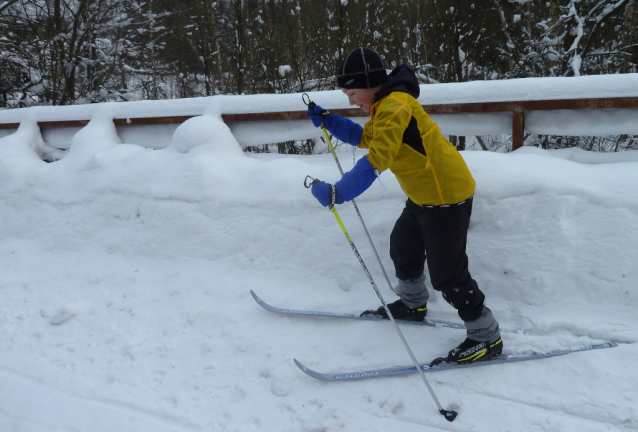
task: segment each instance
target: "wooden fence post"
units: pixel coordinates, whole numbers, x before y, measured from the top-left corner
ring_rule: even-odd
[[[513,111],[512,140],[512,152],[523,146],[524,136],[524,111],[520,108],[518,108]]]

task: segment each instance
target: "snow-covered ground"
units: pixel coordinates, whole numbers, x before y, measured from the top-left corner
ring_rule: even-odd
[[[468,247],[470,268],[504,330],[505,352],[546,351],[612,341],[619,347],[538,361],[430,374],[428,378],[443,406],[460,412],[453,424],[442,418],[419,376],[334,383],[315,381],[296,368],[293,357],[321,371],[345,371],[388,365],[410,365],[410,359],[390,323],[279,316],[256,305],[248,290],[255,290],[265,301],[284,307],[353,312],[379,306],[375,294],[331,213],[319,205],[302,183],[307,174],[333,183],[340,177],[331,155],[299,156],[244,154],[217,116],[210,115],[184,123],[175,133],[172,146],[157,151],[120,141],[110,120],[99,116],[74,136],[68,156],[49,165],[36,156],[44,144],[34,122],[24,122],[19,131],[0,141],[0,431],[25,432],[312,431],[621,431],[638,429],[638,269],[638,157],[630,152],[612,156],[525,148],[509,154],[463,152],[478,184]],[[406,198],[390,172],[381,175],[387,194],[383,202],[376,182],[357,202],[387,270],[394,282],[387,239]],[[461,330],[403,326],[403,332],[419,360],[428,361],[445,353],[465,338]],[[396,298],[385,281],[350,203],[337,209],[388,302]],[[429,306],[432,318],[459,320],[436,292]],[[353,164],[350,152],[339,154],[345,169]]]

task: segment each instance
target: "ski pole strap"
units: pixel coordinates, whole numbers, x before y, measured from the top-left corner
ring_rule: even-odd
[[[328,208],[334,211],[334,206],[337,201],[337,190],[335,186],[331,184],[328,184],[330,191],[330,197],[331,195],[330,202]]]
[[[317,106],[315,102],[311,101],[309,96],[307,93],[303,93],[302,98],[302,100],[304,103],[309,109],[314,111],[315,107]],[[314,113],[317,115],[326,116],[331,115],[329,111],[325,109],[319,113]]]
[[[314,115],[320,115],[321,117],[321,128],[323,128],[325,133],[325,126],[324,117],[331,115],[331,113],[327,110],[323,109],[323,111],[316,113],[314,111],[317,106],[315,102],[311,101],[309,96],[307,93],[303,93],[302,98],[302,100],[307,107],[312,111],[313,111]]]
[[[306,176],[304,183],[305,188],[312,188],[316,184],[320,183],[324,183],[328,188],[328,201],[326,202],[322,199],[316,195],[315,195],[320,202],[329,209],[333,209],[334,205],[337,203],[338,197],[336,185],[325,183],[318,179],[315,179],[310,176]],[[338,203],[343,203],[343,198],[342,200]],[[314,196],[314,190],[313,193]]]
[[[344,173],[342,169],[337,156],[324,122],[322,117],[321,128],[323,132],[329,147],[338,167],[342,177]],[[307,93],[303,93],[302,98],[303,102],[309,107],[307,108],[314,110],[316,104],[312,101]],[[321,116],[331,114],[326,110]]]
[[[313,110],[316,105],[315,103],[311,101],[309,96],[307,93],[303,93],[302,96],[302,100],[307,107]]]
[[[322,182],[318,179],[312,178],[311,176],[307,175],[304,181],[304,185],[307,189],[312,187],[314,184]]]

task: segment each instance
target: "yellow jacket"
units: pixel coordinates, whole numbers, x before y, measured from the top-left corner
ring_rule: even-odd
[[[407,196],[416,204],[437,206],[462,202],[474,194],[476,184],[464,160],[456,149],[442,134],[439,128],[412,95],[402,91],[395,91],[383,96],[385,85],[377,95],[378,101],[371,107],[370,120],[365,124],[359,147],[369,149],[367,157],[371,165],[380,172],[391,169]]]

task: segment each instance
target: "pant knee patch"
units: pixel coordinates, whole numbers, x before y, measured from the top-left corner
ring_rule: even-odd
[[[452,288],[442,292],[443,297],[448,303],[458,311],[460,318],[464,321],[473,321],[479,318],[483,309],[483,304],[485,297],[476,284],[472,284],[475,286],[469,288],[467,287]]]

